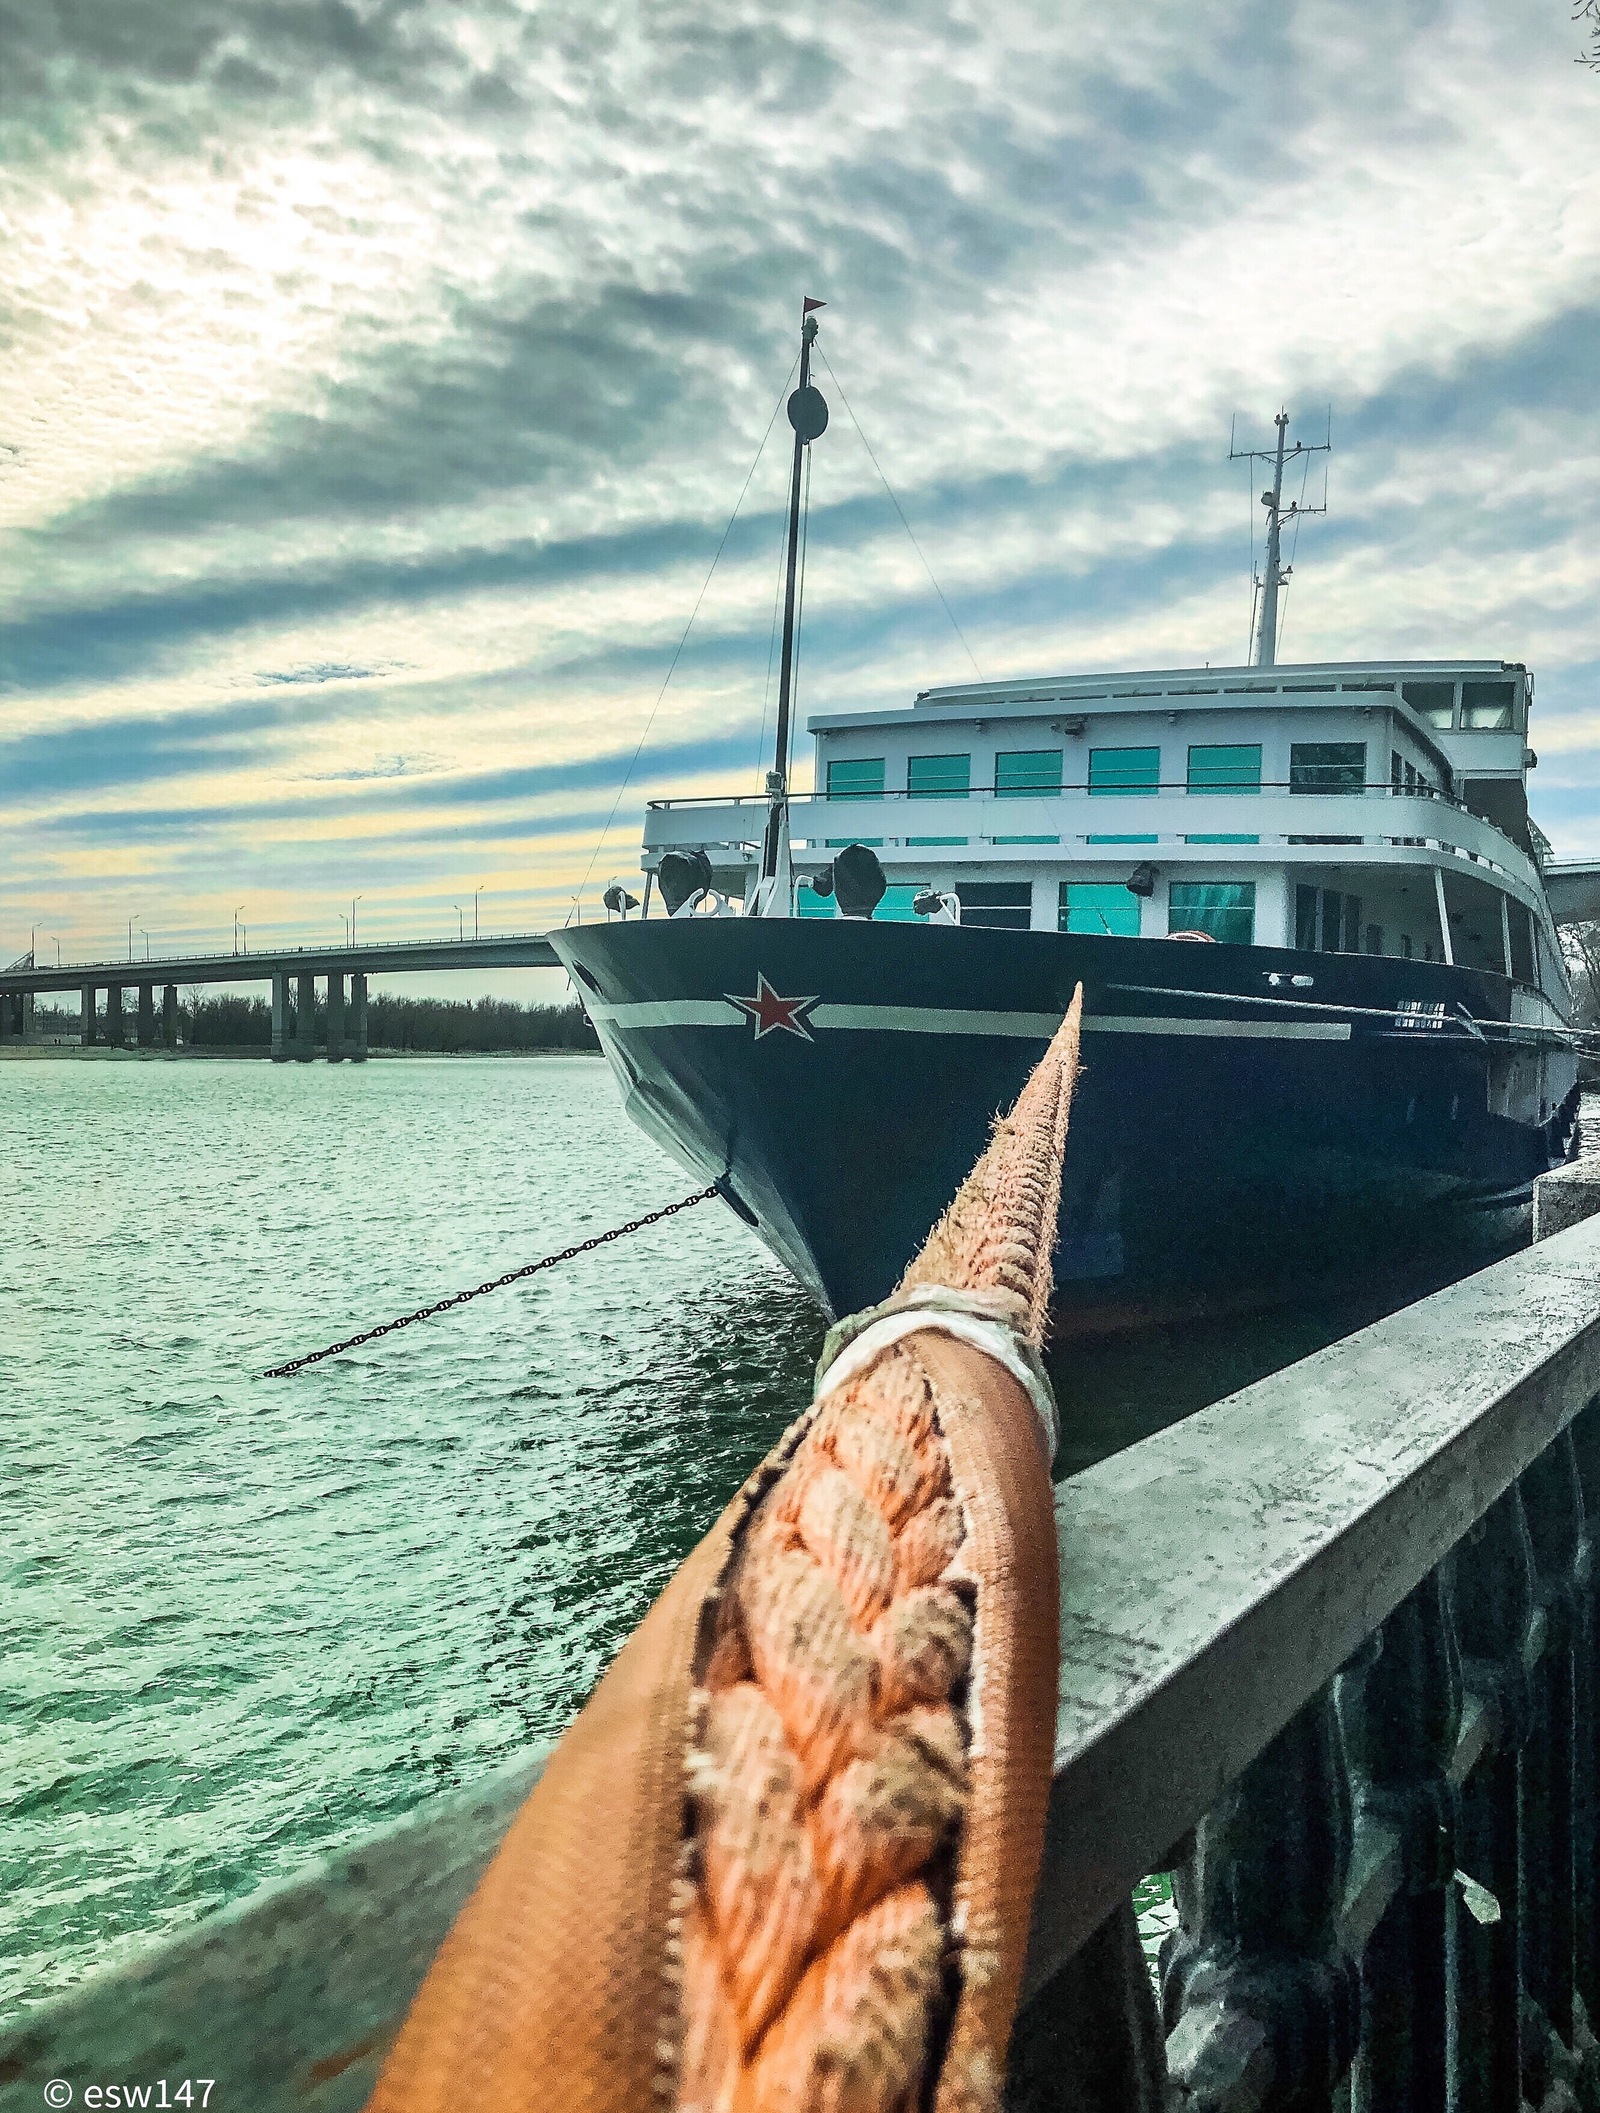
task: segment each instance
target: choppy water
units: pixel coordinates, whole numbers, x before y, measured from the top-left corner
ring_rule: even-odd
[[[823,1323],[742,1226],[716,1204],[285,1382],[254,1377],[268,1363],[467,1285],[682,1194],[693,1185],[628,1125],[603,1064],[580,1058],[375,1062],[363,1068],[190,1061],[67,1061],[0,1064],[0,1843],[0,2016],[505,1759],[565,1724],[666,1576],[805,1399]],[[1256,1320],[1181,1329],[1056,1357],[1072,1469],[1312,1348],[1399,1298],[1391,1287]]]

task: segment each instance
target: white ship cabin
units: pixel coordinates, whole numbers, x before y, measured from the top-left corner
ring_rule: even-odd
[[[1358,663],[1171,671],[940,688],[922,692],[909,709],[818,713],[807,722],[816,744],[814,793],[790,796],[795,915],[829,917],[837,906],[809,884],[838,847],[857,841],[874,849],[889,884],[877,918],[913,920],[915,900],[938,893],[964,925],[1136,936],[1202,935],[1219,942],[1417,958],[1491,969],[1556,995],[1567,989],[1525,802],[1531,677],[1520,663],[1463,661]],[[768,800],[755,796],[651,803],[643,864],[651,875],[667,849],[705,849],[716,888],[734,904],[751,897]]]

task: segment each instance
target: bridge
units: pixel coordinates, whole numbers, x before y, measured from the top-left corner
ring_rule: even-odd
[[[79,995],[81,1046],[129,1047],[129,1024],[123,994],[134,993],[133,1047],[177,1047],[179,985],[271,983],[273,1060],[311,1061],[316,1053],[316,985],[321,980],[326,1001],[323,1049],[329,1062],[364,1060],[367,1054],[367,983],[370,975],[560,966],[547,934],[539,933],[465,939],[303,947],[45,966],[29,955],[0,972],[0,1042],[19,1039],[30,1032],[34,998],[44,993],[75,992]],[[159,1024],[154,993],[162,991]]]

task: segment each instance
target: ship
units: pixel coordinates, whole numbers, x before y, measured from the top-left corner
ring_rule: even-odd
[[[1083,1066],[1071,1110],[1055,1271],[1059,1314],[1085,1328],[1244,1303],[1396,1263],[1462,1269],[1525,1236],[1534,1180],[1576,1151],[1579,1092],[1572,995],[1555,916],[1600,911],[1600,870],[1555,866],[1526,805],[1534,679],[1522,661],[1474,659],[1278,663],[1285,469],[1301,452],[1278,417],[1250,658],[1241,666],[1052,675],[926,689],[906,707],[813,713],[814,790],[791,788],[790,726],[803,455],[828,423],[808,366],[817,318],[806,313],[797,390],[775,763],[761,792],[648,802],[638,897],[614,886],[607,918],[552,934],[638,1125],[731,1206],[831,1317],[886,1297],[1007,1109],[1081,985]]]

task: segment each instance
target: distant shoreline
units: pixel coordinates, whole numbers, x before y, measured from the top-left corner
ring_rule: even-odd
[[[142,1061],[231,1060],[271,1061],[271,1049],[257,1045],[201,1045],[180,1049],[92,1046],[86,1049],[75,1043],[0,1044],[0,1062],[56,1060],[111,1062]],[[591,1059],[602,1055],[600,1051],[578,1047],[546,1047],[479,1050],[408,1050],[372,1046],[367,1053],[367,1061],[422,1060],[506,1059],[576,1057]],[[326,1050],[319,1049],[310,1061],[327,1063]],[[355,1061],[347,1051],[341,1061]],[[307,1061],[291,1055],[288,1062]]]

